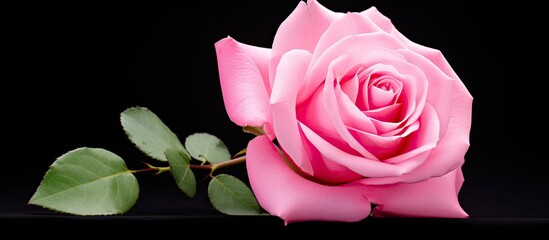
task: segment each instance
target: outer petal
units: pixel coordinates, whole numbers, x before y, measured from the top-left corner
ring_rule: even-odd
[[[423,56],[407,49],[396,50],[409,61],[408,62],[421,68],[425,74],[429,83],[428,88],[429,86],[427,100],[431,104],[432,104],[437,112],[441,124],[440,133],[441,138],[445,135],[447,128],[451,109],[452,99],[456,86],[453,79],[447,75],[435,65]]]
[[[270,67],[271,70],[276,69],[282,55],[293,49],[303,49],[312,52],[316,46],[320,37],[334,20],[345,15],[341,13],[336,13],[324,7],[315,0],[310,0],[306,3],[301,0],[296,8],[280,26],[275,36],[272,47],[273,51],[273,58]],[[273,84],[275,71],[271,71],[270,80],[271,78],[271,85]]]
[[[446,74],[450,77],[457,80],[461,81],[455,72],[445,58],[440,50],[435,49],[424,46],[411,41],[398,31],[399,30],[393,29],[392,35],[396,37],[402,41],[408,48],[422,55],[428,59],[444,72]]]
[[[390,19],[385,16],[378,11],[376,7],[370,7],[370,8],[360,13],[366,16],[376,23],[379,28],[384,29],[382,30],[386,32],[389,33],[394,29],[394,27]]]
[[[465,218],[469,216],[460,206],[457,196],[461,187],[463,180],[461,169],[459,168],[443,176],[429,179],[421,182],[413,183],[401,183],[386,185],[368,186],[368,198],[372,203],[379,204],[374,209],[374,216],[378,217],[387,216],[412,217],[433,217],[456,218]]]
[[[268,64],[270,57],[270,49],[256,47],[239,43],[230,37],[226,37],[215,44],[222,92],[225,107],[230,119],[239,126],[263,126],[270,123],[272,118],[269,103],[269,95],[270,87],[265,85],[268,80]]]
[[[280,217],[287,223],[305,221],[330,221],[353,222],[362,220],[369,215],[371,206],[364,194],[364,186],[354,184],[335,186],[326,186],[308,180],[293,172],[279,153],[273,143],[265,136],[259,136],[248,143],[246,164],[251,187],[261,206],[269,213]]]
[[[296,101],[298,89],[302,84],[304,76],[310,61],[311,55],[309,52],[302,50],[292,50],[284,55],[277,70],[279,72],[277,75],[270,101],[272,108],[274,130],[277,138],[281,146],[291,157],[302,170],[313,175],[313,171],[307,150],[305,150],[298,124],[296,109]]]
[[[314,63],[323,52],[332,45],[343,38],[348,36],[366,33],[377,32],[383,31],[370,19],[362,14],[354,13],[346,13],[343,17],[336,20],[329,26],[319,39],[318,44],[314,50],[313,54],[313,58],[312,62]]]
[[[408,48],[424,56],[432,62],[438,67],[446,74],[453,79],[458,79],[456,80],[461,81],[455,72],[439,50],[427,47],[416,43],[410,40],[398,31],[391,22],[389,18],[388,18],[378,11],[374,6],[360,13],[367,16],[379,26],[382,29],[386,32],[394,36],[404,43]],[[466,93],[471,97],[470,93]]]

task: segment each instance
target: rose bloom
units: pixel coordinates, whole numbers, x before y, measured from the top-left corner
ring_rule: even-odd
[[[303,221],[335,221],[350,222],[359,221],[369,216],[422,217],[464,218],[469,216],[459,205],[458,195],[464,179],[461,168],[468,147],[471,123],[472,97],[440,51],[414,43],[398,32],[389,19],[373,7],[361,12],[338,13],[329,10],[314,0],[300,3],[281,25],[276,33],[271,49],[244,44],[230,37],[223,38],[215,44],[222,92],[227,113],[231,120],[239,126],[260,128],[265,134],[256,137],[247,144],[246,167],[251,187],[261,207],[271,214],[280,217],[287,223]]]

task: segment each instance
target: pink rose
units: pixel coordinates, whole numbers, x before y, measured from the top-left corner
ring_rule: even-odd
[[[302,221],[359,221],[369,216],[373,208],[373,216],[468,218],[457,197],[464,179],[461,169],[468,146],[471,123],[472,97],[462,82],[439,51],[412,42],[395,29],[390,20],[373,7],[362,12],[337,13],[329,10],[314,0],[300,3],[287,19],[280,25],[270,49],[243,44],[230,37],[224,38],[215,44],[224,103],[230,119],[239,126],[261,127],[266,134],[258,136],[248,143],[246,164],[249,180],[253,191],[263,209],[283,219],[286,223]]]

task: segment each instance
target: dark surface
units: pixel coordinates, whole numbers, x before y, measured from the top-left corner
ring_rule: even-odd
[[[10,215],[7,222],[0,220],[4,228],[9,230],[20,227],[25,225],[25,231],[19,231],[19,236],[35,236],[37,232],[45,235],[54,233],[61,238],[73,238],[78,236],[95,237],[117,236],[132,237],[155,237],[168,238],[169,236],[204,237],[211,239],[218,237],[250,237],[262,239],[276,237],[294,237],[299,236],[333,238],[364,235],[383,236],[391,238],[402,237],[428,239],[436,239],[479,236],[473,234],[482,234],[487,237],[540,237],[546,230],[548,223],[547,219],[533,218],[498,218],[442,219],[408,219],[386,218],[371,218],[358,222],[349,223],[335,222],[302,222],[285,225],[280,219],[270,216],[221,216],[187,215],[168,216],[164,215],[142,216],[94,217],[75,217],[40,215],[27,216]]]
[[[145,174],[137,175],[142,190],[137,204],[124,216],[93,218],[71,217],[26,204],[51,163],[65,152],[83,146],[105,148],[121,156],[132,169],[142,168],[141,161],[150,161],[126,138],[119,121],[119,114],[131,106],[142,106],[151,109],[182,139],[195,132],[207,132],[222,138],[233,154],[245,147],[251,137],[229,120],[224,109],[218,77],[214,43],[229,35],[241,42],[269,48],[278,26],[296,6],[298,1],[224,1],[220,3],[200,1],[187,6],[187,1],[171,4],[142,1],[128,2],[77,1],[73,2],[28,4],[14,7],[3,38],[8,40],[2,101],[3,109],[2,118],[5,129],[1,180],[0,215],[4,228],[16,225],[38,228],[46,226],[71,226],[74,231],[90,225],[111,229],[149,225],[156,227],[197,221],[204,224],[257,225],[263,230],[276,232],[289,230],[334,228],[357,229],[397,225],[404,226],[470,229],[520,229],[549,227],[549,177],[546,150],[547,142],[547,125],[542,117],[546,109],[546,60],[546,42],[543,7],[525,1],[480,5],[472,5],[460,1],[452,3],[400,3],[381,1],[324,1],[319,2],[335,11],[362,11],[373,5],[391,19],[396,28],[415,42],[441,50],[474,97],[471,143],[464,167],[465,182],[459,196],[461,204],[471,218],[463,220],[445,219],[416,220],[406,219],[371,219],[351,224],[329,223],[305,223],[283,228],[281,220],[271,217],[244,218],[223,216],[211,207],[205,194],[206,182],[199,183],[197,198],[190,199],[180,192],[169,174],[156,176]],[[225,170],[245,179],[244,165]]]

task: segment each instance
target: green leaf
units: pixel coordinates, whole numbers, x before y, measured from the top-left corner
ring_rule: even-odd
[[[232,215],[255,215],[260,214],[260,209],[257,201],[251,190],[244,182],[233,176],[225,174],[220,174],[214,177],[213,177],[208,186],[208,193],[210,201],[217,210],[225,214]]]
[[[218,163],[227,161],[231,159],[231,156],[226,146],[220,139],[215,136],[205,133],[196,133],[187,137],[185,142],[185,146],[188,151],[193,158],[199,160],[203,162],[207,161],[211,163]]]
[[[167,159],[170,166],[170,170],[176,182],[178,187],[186,194],[190,197],[194,196],[196,192],[196,180],[194,175],[190,167],[189,163],[190,159],[186,154],[173,149],[168,149],[165,154]]]
[[[121,113],[121,122],[124,129],[130,140],[143,152],[147,155],[155,159],[162,161],[167,161],[164,153],[167,148],[175,149],[184,153],[188,154],[176,135],[160,120],[160,118],[148,109],[143,107],[134,107],[126,110]]]
[[[79,148],[68,152],[58,158],[50,167],[41,183],[29,202],[31,204],[62,212],[78,215],[107,215],[120,214],[129,210],[135,203],[139,194],[139,188],[137,180],[127,167],[123,159],[111,152],[100,148]]]

